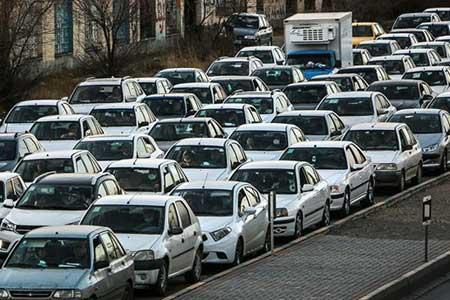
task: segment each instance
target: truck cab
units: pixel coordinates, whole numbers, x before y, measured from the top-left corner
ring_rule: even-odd
[[[335,51],[329,50],[312,50],[308,51],[300,50],[292,50],[287,53],[287,65],[293,66],[301,69],[306,79],[310,79],[315,76],[320,75],[324,75],[332,73],[336,68],[340,67],[336,59],[336,55]]]

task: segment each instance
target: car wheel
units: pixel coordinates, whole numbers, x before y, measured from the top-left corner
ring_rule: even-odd
[[[294,238],[298,238],[302,236],[303,232],[303,218],[301,212],[299,212],[296,216],[295,223],[295,227]]]
[[[192,270],[186,273],[185,276],[185,280],[190,283],[195,283],[199,281],[200,281],[201,277],[202,269],[202,252],[199,248],[196,253],[193,264]]]
[[[447,155],[447,151],[445,148],[444,152],[441,162],[439,170],[442,174],[443,173],[447,172],[448,168],[448,164],[447,162],[448,160]]]
[[[361,202],[362,206],[367,207],[373,205],[375,201],[374,198],[374,185],[372,179],[370,179],[368,185],[366,196]]]
[[[398,191],[400,192],[404,191],[406,184],[406,180],[404,172],[402,172],[399,185],[398,186]]]
[[[344,194],[344,198],[342,207],[340,213],[342,217],[346,217],[346,216],[350,215],[351,206],[350,197],[350,193],[347,189]]]
[[[419,164],[418,167],[415,178],[414,179],[413,183],[416,185],[421,183],[422,181],[422,176],[423,172],[422,168],[422,164]]]
[[[233,264],[234,265],[236,266],[242,263],[243,259],[244,249],[244,247],[242,239],[239,239],[237,244],[236,247],[235,254],[235,258]]]
[[[330,225],[331,221],[330,205],[328,201],[327,201],[325,205],[322,218],[321,225],[326,227],[326,226]]]
[[[131,283],[128,283],[123,294],[122,299],[123,300],[133,300],[134,298],[134,291]]]
[[[157,281],[155,285],[155,290],[157,295],[161,296],[165,296],[167,288],[168,278],[168,266],[166,262],[164,262],[161,266],[158,273]]]

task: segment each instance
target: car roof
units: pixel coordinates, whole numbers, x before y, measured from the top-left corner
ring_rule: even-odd
[[[153,83],[159,80],[164,80],[164,78],[158,77],[138,77],[133,79],[137,81],[138,82],[149,83]]]
[[[427,53],[432,51],[435,49],[425,48],[415,48],[411,49],[401,49],[394,52],[394,55],[404,54],[413,53]]]
[[[353,21],[352,26],[370,26],[378,24],[377,22],[354,22]]]
[[[239,170],[258,169],[291,169],[291,170],[295,168],[298,164],[304,164],[304,162],[294,161],[282,160],[284,161],[260,161],[250,162],[243,164],[240,168],[239,166]]]
[[[251,80],[259,78],[256,76],[251,76],[233,75],[226,76],[226,75],[224,76],[213,76],[211,77],[211,81],[213,82],[216,80],[236,80],[240,81],[245,80]]]
[[[81,86],[100,85],[121,85],[121,83],[125,80],[122,78],[110,77],[112,78],[90,78],[84,81],[79,84]],[[128,79],[130,78],[125,78]]]
[[[299,69],[293,66],[285,65],[276,65],[274,66],[266,66],[258,69],[257,71],[266,70],[278,70],[295,69]]]
[[[290,146],[289,148],[316,148],[314,147],[323,148],[344,148],[349,145],[354,143],[350,141],[308,141],[306,142],[301,142]]]
[[[424,67],[416,67],[408,70],[406,73],[414,72],[431,71],[442,71],[449,68],[448,66],[426,66]]]
[[[162,165],[175,162],[174,160],[166,159],[158,159],[149,158],[145,159],[128,159],[120,160],[112,163],[107,167],[110,168],[149,168],[153,169],[160,168]]]
[[[174,88],[208,88],[217,83],[209,82],[191,82],[189,83],[182,83],[174,85],[173,89]]]
[[[236,103],[222,103],[220,104],[211,104],[205,105],[199,110],[216,109],[245,109],[246,107],[250,107],[252,106],[248,104]]]
[[[330,81],[324,80],[322,81],[308,81],[302,82],[292,83],[286,86],[287,87],[305,86],[313,86],[322,85],[324,86],[337,84],[333,81],[329,80]]]
[[[361,45],[370,44],[390,44],[396,42],[395,40],[390,40],[381,39],[377,40],[371,40],[363,41],[359,44]]]
[[[198,68],[194,68],[184,67],[182,68],[167,68],[159,71],[158,73],[163,72],[187,72],[198,71],[202,72],[204,71]]]
[[[400,15],[399,17],[411,17],[426,16],[430,16],[435,13],[431,12],[416,12],[414,13],[405,13]]]
[[[388,55],[386,56],[380,56],[372,57],[369,61],[369,63],[373,62],[384,61],[400,61],[407,57],[410,57],[407,55]]]
[[[333,111],[327,110],[292,110],[294,111],[289,111],[278,114],[278,116],[325,116],[333,113]]]
[[[425,108],[416,108],[414,109],[405,109],[397,111],[395,114],[417,114],[415,113],[422,114],[439,114],[444,111],[439,109],[429,108],[423,109]]]
[[[396,28],[391,30],[390,33],[398,33],[407,32],[405,33],[412,32],[423,32],[428,31],[427,29],[419,28]]]
[[[239,50],[239,52],[244,51],[264,51],[277,49],[280,47],[276,46],[247,46],[249,47],[245,47]]]
[[[351,127],[349,131],[360,130],[394,130],[400,126],[404,125],[403,123],[385,122],[377,122],[375,123],[363,123],[357,124]]]
[[[26,100],[18,102],[15,106],[49,106],[56,105],[63,100],[57,99],[37,99],[35,100]]]
[[[48,184],[53,185],[57,184],[70,185],[94,185],[100,177],[107,176],[112,176],[111,174],[105,173],[96,173],[92,174],[88,173],[49,173],[46,175],[44,174],[36,178],[36,182],[32,184]]]
[[[17,176],[21,176],[19,174],[11,172],[0,172],[0,181],[3,182],[4,182],[9,179]]]
[[[138,137],[139,136],[145,136],[145,134],[135,133],[131,133],[133,134],[105,134],[101,135],[89,136],[83,138],[82,141],[92,141],[111,140],[132,140]]]
[[[160,120],[156,123],[158,124],[171,123],[204,123],[215,119],[208,117],[199,117],[191,118],[193,117],[188,117],[186,118],[172,118]]]
[[[54,115],[42,117],[35,121],[38,122],[47,122],[66,121],[75,121],[79,122],[81,120],[85,118],[91,117],[93,116],[78,114],[73,114],[69,115]]]
[[[355,76],[359,76],[358,74],[354,73],[341,73],[339,74],[333,74],[317,75],[312,78],[312,79],[323,79],[323,81],[328,81],[325,79],[336,78],[346,78]],[[320,81],[318,80],[315,82]]]
[[[414,35],[410,33],[397,33],[393,32],[395,33],[386,33],[379,36],[378,38],[380,38],[380,39],[384,37],[410,37]]]
[[[66,159],[70,158],[74,155],[79,154],[77,153],[89,152],[86,150],[61,150],[59,151],[48,151],[31,153],[23,158],[24,161],[35,160],[60,159]]]
[[[370,55],[370,53],[367,49],[359,48],[353,48],[352,51],[354,53],[364,52],[368,52]]]
[[[244,182],[230,181],[195,181],[191,182],[186,182],[179,185],[176,189],[177,190],[198,189],[203,189],[208,190],[206,189],[223,190],[232,190],[236,187],[238,187],[243,185],[247,185],[248,184]]]
[[[114,109],[133,109],[138,106],[142,105],[146,105],[140,102],[125,102],[123,103],[116,103],[104,104],[98,105],[93,108],[93,110]]]
[[[27,238],[47,238],[51,237],[70,238],[87,238],[97,233],[109,230],[105,227],[86,225],[66,225],[64,226],[57,226],[41,227],[33,230],[29,232],[24,236]]]
[[[420,42],[413,45],[411,45],[415,48],[418,48],[422,46],[437,45],[441,46],[446,44],[447,43],[449,42],[441,41],[432,41],[430,42]]]
[[[328,98],[371,98],[373,95],[374,94],[379,92],[367,91],[350,91],[348,92],[341,92],[329,95]]]
[[[424,82],[420,80],[407,79],[393,80],[395,79],[392,80],[376,81],[371,84],[370,86],[389,86],[393,85],[397,86],[412,85],[416,85],[419,83]]]
[[[132,205],[153,206],[157,206],[164,207],[168,201],[182,200],[182,198],[178,196],[160,195],[142,195],[127,194],[123,195],[112,195],[100,198],[93,204],[94,206],[103,205]]]
[[[354,65],[356,66],[344,67],[339,70],[356,70],[367,69],[382,68],[382,66],[378,65]]]
[[[273,131],[286,132],[289,128],[296,127],[295,125],[286,124],[278,123],[256,123],[254,124],[245,124],[238,127],[235,131]]]
[[[168,93],[166,94],[154,94],[146,96],[145,97],[144,99],[147,100],[157,99],[164,98],[185,98],[194,94],[190,93]]]
[[[434,22],[424,22],[419,25],[419,26],[426,25],[450,25],[450,21],[436,21]]]
[[[280,93],[281,92],[267,91],[242,91],[244,92],[239,92],[231,95],[227,98],[250,98],[259,97],[263,98],[263,97],[267,98],[271,98],[276,95]]]
[[[212,63],[219,62],[224,62],[222,61],[229,62],[249,62],[251,58],[252,59],[255,59],[255,57],[221,57],[217,59]]]
[[[177,142],[175,145],[180,146],[215,146],[222,147],[229,141],[228,139],[218,138],[187,138]]]
[[[15,141],[18,137],[23,135],[24,134],[16,133],[0,133],[0,140],[3,141]]]
[[[446,92],[442,93],[436,96],[438,98],[450,97],[450,92]]]

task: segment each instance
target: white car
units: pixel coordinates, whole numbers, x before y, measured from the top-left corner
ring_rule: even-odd
[[[235,141],[230,139],[208,138],[189,138],[180,141],[170,148],[166,154],[165,158],[175,160],[180,164],[190,181],[218,180],[225,179],[231,174],[231,172],[242,164],[248,161],[248,159],[240,144]]]
[[[165,295],[169,279],[183,274],[189,283],[199,282],[202,269],[203,242],[199,221],[183,198],[174,196],[150,195],[124,195],[105,197],[96,201],[86,213],[80,223],[86,225],[106,226],[112,229],[121,243],[127,251],[131,252],[134,258],[135,282],[137,288],[152,288],[158,295]]]
[[[357,48],[360,49],[364,49],[370,52],[371,57],[382,56],[391,55],[398,50],[402,49],[401,48],[397,41],[391,40],[367,40],[369,41],[364,41],[359,44]]]
[[[0,223],[6,215],[10,212],[10,208],[5,208],[3,203],[15,203],[23,193],[26,188],[25,184],[19,174],[10,172],[0,172]]]
[[[233,104],[216,104],[206,105],[196,113],[195,117],[209,117],[215,119],[222,127],[229,137],[234,130],[241,125],[246,124],[258,123],[262,123],[262,119],[260,115],[254,106],[247,104]]]
[[[374,65],[381,65],[392,80],[400,80],[405,72],[416,67],[415,63],[410,56],[406,55],[392,55],[388,56],[381,56],[372,58],[369,62],[369,64]]]
[[[202,104],[196,95],[191,93],[171,93],[167,94],[157,94],[146,96],[143,100],[138,102],[145,103],[151,110],[156,117],[160,120],[171,118],[182,118],[191,116],[195,114],[198,110],[202,108]]]
[[[433,12],[418,12],[414,13],[408,13],[402,14],[396,18],[394,25],[393,23],[392,29],[415,28],[424,22],[437,22],[441,20],[438,14],[437,14]]]
[[[75,115],[52,116],[44,117],[37,120],[33,125],[30,131],[39,141],[47,151],[64,150],[71,150],[79,141],[85,137],[93,135],[103,135],[104,133],[103,129],[93,116],[87,115],[81,115],[73,114]]]
[[[235,103],[238,104],[246,104],[253,105],[256,109],[262,118],[263,122],[269,123],[279,114],[284,112],[293,110],[293,106],[287,97],[283,92],[279,91],[272,91],[270,92],[240,92],[230,96],[226,99],[224,103],[227,104]]]
[[[357,124],[373,122],[384,122],[397,111],[396,109],[382,93],[378,92],[366,92],[344,92],[328,96],[319,103],[316,109],[319,110],[329,110],[333,111],[340,116],[345,125],[351,127]]]
[[[430,42],[424,42],[418,43],[412,46],[411,49],[432,49],[436,50],[439,55],[444,59],[450,59],[450,43],[443,41],[434,41]]]
[[[366,152],[366,154],[376,166],[375,177],[377,187],[382,186],[394,186],[400,191],[404,190],[407,182],[420,183],[422,179],[422,169],[423,165],[422,154],[422,150],[420,145],[407,125],[402,123],[365,123],[356,125],[349,130],[342,140],[353,142]]]
[[[148,132],[158,120],[147,105],[144,103],[138,103],[135,102],[131,103],[107,104],[97,106],[92,109],[90,113],[99,123],[102,127],[104,132],[107,134],[119,134],[144,133]]]
[[[180,184],[188,181],[188,179],[181,167],[176,161],[164,159],[124,159],[110,164],[105,171],[115,176],[120,186],[124,189],[127,194],[167,194]]]
[[[60,100],[29,100],[25,101],[22,101],[16,104],[8,113],[5,118],[1,123],[0,132],[5,133],[25,132],[30,130],[34,122],[41,117],[53,115],[59,115],[74,114],[74,110],[66,101]]]
[[[406,49],[417,43],[418,43],[418,41],[414,34],[408,33],[388,33],[378,36],[376,40],[396,40],[402,49]]]
[[[391,79],[384,68],[379,65],[373,65],[367,64],[369,65],[358,65],[350,67],[345,67],[340,69],[336,71],[336,74],[355,74],[359,75],[369,84],[378,81],[389,80]]]
[[[252,74],[256,70],[263,67],[263,62],[259,58],[253,57],[220,57],[210,64],[206,72],[207,76],[211,77],[218,76],[248,76]]]
[[[291,124],[297,126],[301,129],[307,140],[313,141],[328,140],[339,140],[348,129],[340,117],[334,111],[316,110],[296,110],[294,111],[286,112],[279,115],[271,122],[276,123]]]
[[[300,128],[295,125],[285,124],[270,123],[268,124],[251,124],[243,125],[237,128],[230,137],[230,139],[237,141],[245,151],[246,155],[253,161],[270,160],[278,160],[284,150],[294,144],[306,141],[306,138]]]
[[[329,187],[326,181],[322,179],[315,169],[308,162],[284,161],[262,161],[260,162],[250,162],[241,166],[231,175],[230,180],[235,181],[248,182],[258,189],[262,194],[267,195],[273,190],[276,192],[276,217],[274,221],[274,236],[288,236],[296,238],[302,235],[304,230],[318,224],[328,225],[330,222],[330,209],[331,201]]]
[[[26,156],[16,165],[13,171],[21,175],[26,184],[28,185],[34,181],[39,176],[45,173],[51,172],[62,173],[87,173],[92,174],[101,172],[102,168],[101,167],[95,158],[89,151],[83,150],[71,150],[67,151],[55,151],[34,153]]]
[[[422,80],[429,84],[432,89],[435,93],[439,94],[450,91],[450,67],[446,66],[432,66],[430,67],[417,67],[409,70],[403,75],[402,79]]]
[[[245,47],[240,50],[236,55],[236,57],[246,57],[253,56],[260,59],[262,62],[264,67],[273,67],[279,65],[285,65],[286,59],[284,52],[277,46],[252,46],[250,47]]]
[[[428,49],[417,48],[413,49],[404,49],[396,51],[393,55],[395,56],[400,55],[400,56],[407,55],[411,57],[416,67],[422,67],[438,65],[442,62],[442,58],[441,57],[436,50],[432,49]]]
[[[352,142],[332,141],[320,141],[314,142],[299,143],[288,148],[279,159],[286,160],[305,161],[313,165],[319,174],[327,181],[330,186],[331,194],[331,211],[339,211],[342,216],[349,216],[351,206],[360,203],[364,206],[371,206],[374,202],[375,170],[375,166],[362,150]]]
[[[195,82],[191,83],[183,83],[175,85],[171,90],[170,93],[190,93],[196,95],[199,100],[204,104],[222,103],[225,99],[227,95],[225,91],[222,86],[218,83],[214,82]]]
[[[103,170],[113,162],[125,159],[150,158],[161,158],[164,156],[164,152],[158,147],[153,138],[145,134],[135,133],[136,134],[124,135],[107,135],[87,137],[83,139],[77,144],[75,145],[74,149],[88,150],[97,160],[102,168]]]
[[[327,96],[342,92],[336,82],[330,81],[308,81],[299,83],[289,84],[283,91],[293,105],[294,109],[299,110],[313,110],[317,105],[323,99]]]
[[[165,78],[155,77],[142,77],[138,78],[133,78],[136,80],[147,96],[155,94],[164,94],[169,93],[172,87],[173,86],[169,80]]]
[[[205,182],[199,182],[185,183],[176,188],[171,194],[183,197],[189,205],[199,220],[202,230],[204,245],[203,263],[228,264],[239,265],[246,256],[262,249],[266,251],[270,250],[270,235],[268,217],[267,200],[251,185],[247,183],[230,181],[209,181]]]

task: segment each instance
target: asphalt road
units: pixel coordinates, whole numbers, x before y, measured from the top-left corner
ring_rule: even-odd
[[[450,299],[450,281],[446,281],[440,285],[430,290],[430,291],[416,299],[419,300],[446,300]]]

